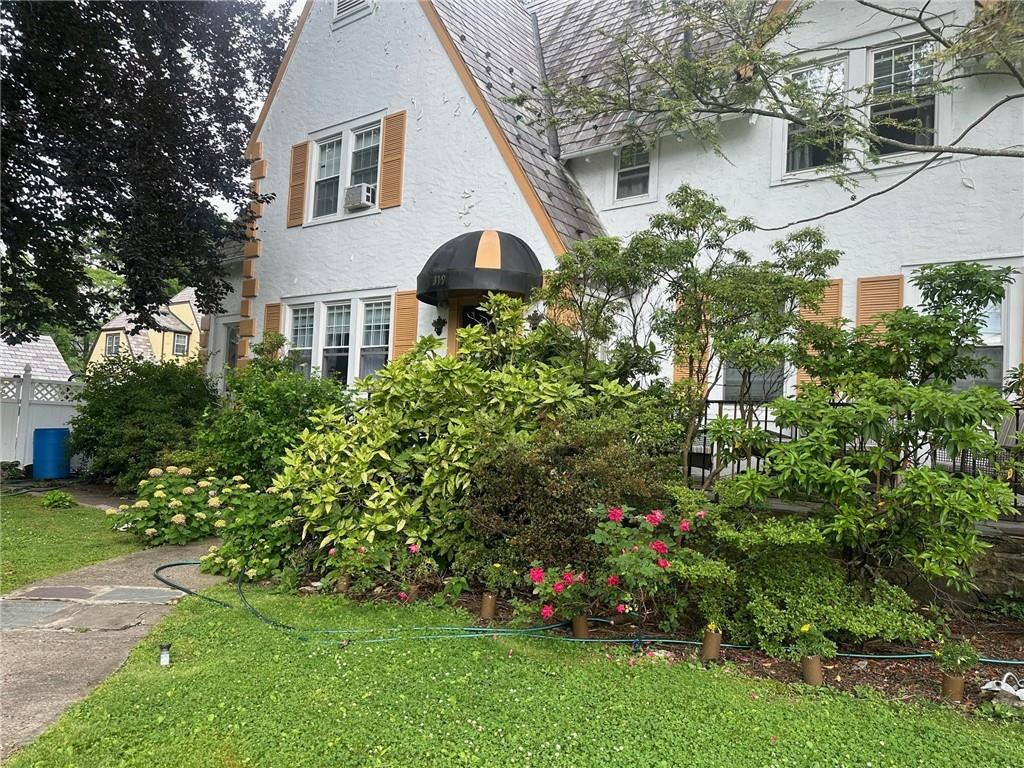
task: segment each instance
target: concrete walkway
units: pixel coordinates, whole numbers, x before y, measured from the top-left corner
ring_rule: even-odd
[[[168,562],[199,559],[211,542],[200,542],[182,547],[167,546],[141,551],[35,582],[0,599],[0,643],[2,647],[0,729],[0,760],[34,739],[73,703],[87,696],[92,689],[123,664],[132,648],[144,637],[153,624],[169,612],[184,593],[164,587],[151,576],[155,567]],[[197,566],[184,566],[164,573],[174,581],[192,589],[210,586],[221,579],[199,573]]]

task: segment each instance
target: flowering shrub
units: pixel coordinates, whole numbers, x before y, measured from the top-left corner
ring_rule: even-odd
[[[976,666],[979,660],[979,655],[975,649],[968,641],[957,641],[943,640],[937,646],[934,652],[935,659],[941,671],[952,676],[960,676]]]
[[[583,571],[577,571],[570,566],[548,570],[534,562],[528,573],[528,580],[541,603],[540,613],[542,618],[547,620],[557,616],[565,620],[580,615],[588,615],[595,606],[602,603],[618,604],[623,609],[618,612],[624,613],[628,608],[620,588],[618,576],[610,576],[602,580],[592,580]]]
[[[782,657],[797,660],[803,657],[818,656],[825,659],[834,657],[837,649],[835,643],[827,638],[818,627],[808,622],[799,626],[793,634],[789,647],[785,648]]]
[[[232,494],[237,494],[242,486],[232,487],[230,482],[219,479],[211,475],[196,479],[191,468],[172,466],[151,468],[146,479],[139,482],[137,501],[130,505],[121,505],[118,510],[109,510],[107,514],[114,518],[115,527],[132,533],[140,538],[149,546],[168,544],[183,544],[216,534],[224,525],[223,508]]]
[[[244,482],[233,486],[226,496],[228,503],[222,510],[221,526],[216,530],[223,542],[210,548],[209,553],[201,558],[202,570],[234,578],[243,570],[246,579],[257,580],[280,576],[286,569],[296,567],[300,540],[301,524],[296,521],[287,501],[273,488],[262,490],[249,488]]]

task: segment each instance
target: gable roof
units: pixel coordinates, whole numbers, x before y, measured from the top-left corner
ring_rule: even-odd
[[[457,51],[505,138],[517,162],[533,187],[564,247],[578,240],[604,234],[604,229],[589,201],[570,172],[554,153],[546,135],[530,124],[535,117],[529,107],[512,104],[508,100],[523,93],[540,93],[542,59],[534,19],[521,0],[430,0]]]
[[[58,381],[68,381],[72,374],[57,346],[51,336],[43,335],[36,339],[16,344],[9,344],[4,341],[0,347],[0,375],[7,377],[24,375],[26,365],[31,366],[32,375],[37,378]]]
[[[188,325],[165,307],[161,307],[153,316],[157,325],[156,330],[190,334],[192,330]],[[139,326],[128,319],[127,314],[123,312],[117,314],[101,327],[101,331],[110,331],[121,330],[130,335],[145,330],[145,326]]]

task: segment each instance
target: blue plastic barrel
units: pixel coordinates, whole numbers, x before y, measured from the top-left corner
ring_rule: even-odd
[[[33,439],[33,479],[61,479],[70,477],[70,458],[68,450],[68,443],[71,431],[67,428],[40,428],[34,430]]]

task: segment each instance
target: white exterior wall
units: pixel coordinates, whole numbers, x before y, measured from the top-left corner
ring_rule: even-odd
[[[332,28],[333,2],[315,1],[259,137],[269,167],[260,192],[277,194],[259,222],[263,251],[256,264],[260,295],[254,301],[258,340],[263,334],[263,309],[266,303],[353,291],[370,291],[378,296],[415,288],[417,275],[436,247],[459,234],[478,229],[500,229],[522,237],[535,251],[545,269],[554,266],[555,256],[422,9],[414,2],[387,0],[374,5],[374,13],[336,29]],[[287,188],[291,146],[340,123],[407,110],[403,197],[401,207],[288,229],[286,225]],[[420,304],[419,335],[434,334],[430,324],[438,314],[437,308]],[[237,313],[240,277],[226,309]],[[225,320],[217,319],[211,340],[219,345]],[[311,174],[316,166],[315,146],[311,146],[309,166]]]
[[[960,156],[943,160],[895,190],[848,211],[801,226],[821,226],[832,245],[845,253],[832,277],[843,278],[843,316],[855,317],[857,277],[911,272],[920,264],[965,260],[1024,268],[1024,161],[1004,158],[972,158]],[[832,210],[901,179],[925,158],[903,155],[903,162],[879,171],[876,177],[858,173],[858,189],[846,192],[828,178],[784,178],[786,125],[781,120],[737,118],[722,124],[723,160],[691,140],[662,139],[653,154],[651,199],[624,203],[614,202],[614,155],[610,150],[572,160],[570,165],[611,235],[627,236],[646,227],[650,216],[667,208],[666,195],[684,183],[714,194],[732,216],[749,215],[761,226],[771,227]],[[855,84],[867,78],[868,49],[913,35],[912,26],[883,26],[877,13],[851,3],[833,0],[815,5],[792,41],[801,48],[832,46],[855,49],[834,54],[848,57],[847,76]],[[937,143],[947,143],[1011,87],[995,78],[978,78],[951,95],[937,97]],[[1024,144],[1024,110],[1018,101],[1002,108],[971,133],[965,143],[978,147]],[[1012,367],[1021,361],[1024,314],[1024,277],[1018,274],[1004,304],[1004,366]],[[769,255],[768,244],[786,234],[782,232],[755,232],[737,241],[755,254]],[[938,9],[972,13],[972,1],[945,3]],[[903,296],[909,305],[917,300],[909,282]],[[672,373],[667,362],[663,375]]]

